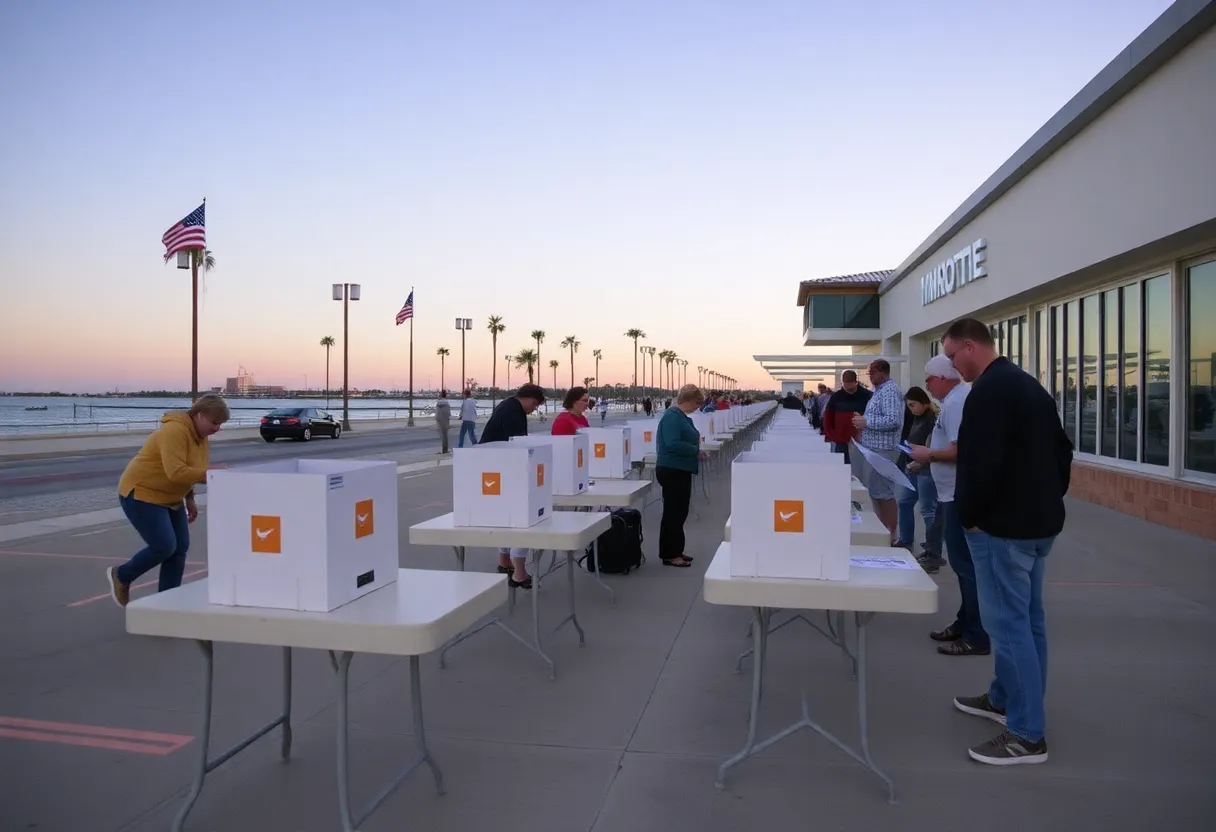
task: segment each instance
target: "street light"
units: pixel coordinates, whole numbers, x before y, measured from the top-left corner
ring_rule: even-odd
[[[361,288],[360,284],[350,283],[336,283],[332,285],[332,300],[343,302],[343,429],[349,431],[350,427],[349,416],[349,301],[359,301]]]
[[[472,328],[472,319],[466,318],[455,318],[455,329],[460,330],[462,334],[461,341],[461,389],[464,389],[467,380],[465,364],[465,333]]]

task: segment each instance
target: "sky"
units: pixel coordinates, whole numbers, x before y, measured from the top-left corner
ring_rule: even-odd
[[[243,367],[261,384],[323,388],[326,364],[321,336],[334,335],[333,385],[341,383],[342,305],[331,300],[332,282],[359,282],[363,295],[350,309],[350,385],[401,390],[409,385],[409,328],[393,322],[411,287],[416,291],[414,386],[439,385],[438,347],[449,348],[447,384],[459,377],[461,345],[454,318],[468,317],[466,374],[486,385],[536,329],[547,332],[541,359],[560,359],[559,383],[569,383],[569,353],[557,347],[564,336],[577,336],[576,380],[595,374],[592,350],[602,349],[601,383],[630,383],[634,350],[624,331],[640,327],[648,344],[708,368],[752,386],[776,387],[751,355],[803,352],[796,284],[803,279],[895,267],[1055,112],[1170,5],[1164,0],[936,0],[622,1],[610,3],[507,0],[331,3],[215,0],[200,6],[119,0],[110,3],[28,0],[0,4],[0,390],[189,389],[191,276],[162,261],[161,234],[207,198],[207,243],[217,259],[200,299],[200,386],[216,386]],[[485,322],[498,314],[507,328],[493,352]]]

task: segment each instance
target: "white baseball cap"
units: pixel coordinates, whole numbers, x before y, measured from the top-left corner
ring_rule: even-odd
[[[926,377],[936,377],[948,380],[953,380],[962,381],[961,376],[954,366],[951,360],[944,355],[938,354],[930,359],[925,366],[925,373]]]

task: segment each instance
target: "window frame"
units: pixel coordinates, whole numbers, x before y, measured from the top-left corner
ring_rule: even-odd
[[[1174,327],[1174,354],[1182,358],[1171,365],[1171,408],[1177,412],[1172,415],[1171,429],[1177,429],[1178,442],[1171,442],[1171,454],[1177,453],[1177,468],[1180,479],[1206,485],[1216,485],[1216,474],[1186,467],[1187,445],[1189,441],[1188,424],[1191,356],[1190,351],[1191,328],[1189,270],[1195,266],[1216,262],[1216,250],[1210,250],[1178,263],[1173,284],[1174,292],[1174,312],[1177,323]]]

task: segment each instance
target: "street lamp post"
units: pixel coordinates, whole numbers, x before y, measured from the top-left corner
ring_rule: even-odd
[[[335,301],[342,301],[343,307],[343,429],[349,431],[350,427],[349,416],[349,301],[359,301],[361,288],[360,284],[352,283],[334,283],[332,287],[332,296]]]
[[[455,329],[461,331],[461,389],[463,390],[467,380],[465,362],[465,341],[466,337],[465,333],[472,328],[472,319],[466,318],[455,318]]]

